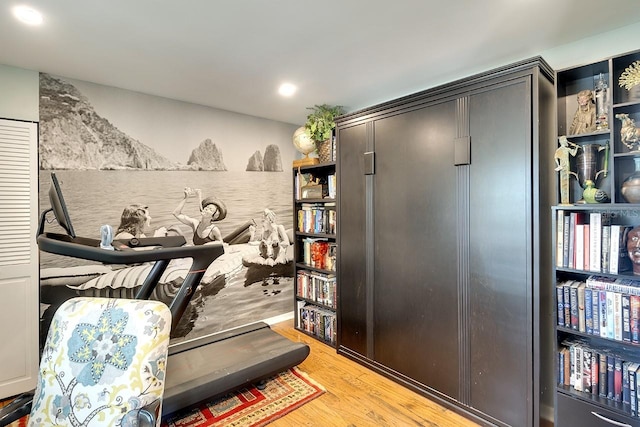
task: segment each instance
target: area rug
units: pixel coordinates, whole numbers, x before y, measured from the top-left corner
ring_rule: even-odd
[[[292,368],[268,379],[258,387],[246,388],[192,408],[171,415],[163,420],[162,427],[196,427],[219,426],[242,427],[255,427],[264,426],[303,405],[324,393],[325,389],[297,368]]]

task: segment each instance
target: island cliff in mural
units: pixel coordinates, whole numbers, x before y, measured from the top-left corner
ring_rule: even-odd
[[[55,170],[62,186],[77,235],[99,239],[101,226],[107,224],[117,230],[124,209],[133,205],[144,207],[147,217],[143,233],[149,236],[161,233],[182,234],[189,244],[193,244],[193,229],[176,219],[173,213],[175,206],[183,199],[185,188],[199,189],[204,199],[214,197],[226,205],[227,215],[215,223],[222,237],[234,243],[225,243],[225,254],[209,268],[186,316],[176,339],[190,338],[291,312],[292,267],[256,275],[241,260],[259,252],[259,241],[249,241],[249,227],[260,222],[265,209],[273,210],[289,233],[292,227],[290,174],[284,172],[282,164],[289,164],[296,155],[290,138],[297,126],[65,78],[44,74],[40,76],[40,203],[42,211],[50,206],[46,195],[50,184],[49,171]],[[133,297],[150,266],[125,266],[91,265],[76,259],[41,253],[41,298],[44,325],[52,310],[64,300],[75,295],[101,295],[117,297]],[[167,271],[154,297],[168,302],[189,267],[186,262],[174,262]],[[182,212],[192,217],[199,217],[202,207],[197,203],[188,203]],[[286,265],[291,265],[289,253]]]

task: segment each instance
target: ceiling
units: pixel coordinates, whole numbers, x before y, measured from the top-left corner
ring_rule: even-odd
[[[107,0],[25,0],[24,4],[41,10],[45,22],[39,27],[24,26],[12,17],[11,8],[20,2],[4,0],[0,4],[0,63],[170,98],[294,124],[303,124],[309,106],[325,103],[344,106],[349,112],[542,53],[547,50],[640,21],[640,8],[636,0],[385,0]],[[279,96],[276,89],[283,81],[298,85],[298,92],[290,99]]]

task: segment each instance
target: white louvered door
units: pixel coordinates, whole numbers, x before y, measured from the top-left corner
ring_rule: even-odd
[[[39,338],[39,281],[38,248],[35,240],[38,221],[38,212],[37,125],[34,123],[0,119],[0,344],[0,398],[11,396],[35,388],[36,383],[39,354],[38,344]]]

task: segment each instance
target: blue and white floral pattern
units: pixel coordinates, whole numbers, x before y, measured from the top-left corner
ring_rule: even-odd
[[[74,298],[63,303],[53,318],[42,355],[39,380],[29,421],[30,426],[54,425],[61,426],[136,426],[136,414],[139,409],[161,399],[163,394],[171,318],[170,312],[165,304],[155,301],[96,298]]]

